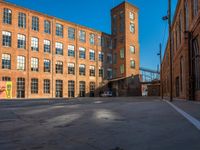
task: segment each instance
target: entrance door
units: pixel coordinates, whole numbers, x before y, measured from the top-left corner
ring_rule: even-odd
[[[79,83],[79,87],[80,95],[79,93],[80,97],[85,97],[85,82],[84,81],[80,81]]]
[[[25,98],[25,78],[17,78],[17,98]]]
[[[61,80],[56,80],[56,97],[61,97],[59,98],[63,97],[63,81]]]

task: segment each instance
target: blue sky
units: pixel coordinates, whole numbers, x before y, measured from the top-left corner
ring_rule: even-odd
[[[110,26],[111,22],[110,17],[110,9],[125,0],[6,0],[6,1],[14,3],[18,5],[32,9],[43,13],[76,23],[96,29],[107,33],[111,32]],[[160,19],[167,14],[167,9],[168,3],[167,5],[168,0],[127,0],[131,3],[135,5],[139,8],[139,25],[140,59],[141,61],[139,66],[151,69],[157,69],[157,65],[159,64],[159,58],[157,55],[159,48],[160,41],[163,45],[163,54],[165,47],[166,43],[168,34],[167,26],[167,22]],[[174,11],[177,1],[178,0],[172,0],[173,10]],[[166,32],[165,36],[163,35],[166,27]]]

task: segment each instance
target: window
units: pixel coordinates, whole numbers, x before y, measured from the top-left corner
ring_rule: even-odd
[[[79,96],[81,97],[85,97],[85,81],[80,81],[79,84],[79,89],[80,93]]]
[[[58,42],[56,42],[56,54],[61,55],[63,55],[63,44]]]
[[[112,54],[107,54],[107,62],[110,64],[112,64]]]
[[[95,82],[90,82],[90,97],[94,97],[95,93]]]
[[[44,72],[50,72],[51,68],[50,66],[51,64],[50,60],[44,59]]]
[[[3,46],[10,47],[11,47],[11,32],[3,31],[2,32],[3,37],[2,42]]]
[[[95,54],[94,50],[90,50],[89,56],[90,54],[90,59],[91,61],[95,61]]]
[[[18,48],[25,49],[26,49],[26,36],[21,34],[18,34]]]
[[[25,98],[25,78],[17,78],[17,98]]]
[[[99,52],[99,61],[103,62],[104,60],[104,53],[103,52]]]
[[[39,18],[34,16],[32,18],[32,30],[37,31],[39,31]]]
[[[112,45],[113,49],[116,49],[117,45],[117,39],[114,39],[113,42],[113,47]]]
[[[63,25],[56,23],[56,35],[62,37],[63,37]]]
[[[135,46],[130,46],[130,52],[133,54],[135,54]]]
[[[44,89],[43,89],[45,94],[50,94],[50,80],[48,79],[44,79]]]
[[[181,43],[182,31],[182,22],[183,24],[182,19],[182,10],[179,15],[179,43]]]
[[[31,58],[31,71],[34,71],[38,72],[39,70],[39,62],[38,58]]]
[[[3,76],[2,79],[2,81],[11,81],[11,78],[6,76]]]
[[[75,82],[73,80],[69,80],[68,83],[68,97],[74,97],[75,95]]]
[[[125,17],[123,11],[120,15],[120,32],[123,33],[124,33],[125,27]]]
[[[39,40],[40,39],[33,37],[31,39],[31,47],[32,51],[39,51]]]
[[[180,89],[182,92],[183,88],[183,69],[184,65],[183,56],[181,56],[180,61]]]
[[[104,75],[103,68],[101,67],[99,67],[99,77],[103,77]]]
[[[17,56],[17,70],[25,70],[25,57],[23,56]]]
[[[5,24],[12,24],[12,11],[10,9],[6,8],[4,8],[3,21]]]
[[[124,59],[124,48],[120,49],[120,58],[123,59]]]
[[[135,66],[135,62],[136,61],[132,60],[130,62],[131,69],[132,67],[134,70]]]
[[[185,30],[188,31],[189,29],[189,13],[188,0],[186,0],[185,3]]]
[[[86,57],[86,53],[85,50],[86,52],[85,48],[81,47],[79,49],[79,58],[85,59]]]
[[[31,81],[31,94],[38,94],[38,79],[36,78],[32,78]]]
[[[73,63],[68,63],[68,74],[70,74],[74,75],[75,73],[75,64]]]
[[[120,67],[120,73],[123,74],[124,72],[124,64],[121,64]]]
[[[51,51],[51,42],[48,40],[44,40],[44,52],[46,53],[50,53]]]
[[[94,34],[90,34],[90,44],[93,45],[95,44],[95,35]]]
[[[129,12],[129,18],[132,20],[134,20],[135,16],[134,18],[134,13],[133,12]]]
[[[95,76],[95,66],[90,66],[90,76]]]
[[[51,25],[50,21],[46,20],[44,22],[44,33],[51,34]]]
[[[107,77],[108,79],[112,79],[112,69],[108,68],[107,71]]]
[[[113,78],[116,78],[117,76],[117,69],[115,67],[113,70]]]
[[[115,14],[112,19],[112,34],[115,35],[117,34],[117,16]]]
[[[11,69],[11,56],[8,54],[2,54],[2,69]]]
[[[80,32],[79,30],[79,41],[82,42],[86,42],[86,32],[81,30]]]
[[[68,56],[75,57],[75,46],[71,45],[68,45]]]
[[[85,70],[86,72],[85,66],[86,65],[79,65],[79,75],[85,75]]]
[[[135,27],[133,23],[130,23],[130,32],[133,33],[135,32]]]
[[[75,38],[75,29],[70,27],[68,29],[68,38],[72,40],[76,39]]]
[[[198,36],[192,40],[192,48],[193,52],[191,53],[193,53],[192,57],[194,58],[192,58],[193,64],[192,62],[194,70],[195,82],[195,89],[198,90],[200,89],[200,68],[199,70],[200,66],[200,56],[199,58],[200,54],[199,49]]]
[[[198,7],[199,3],[199,0],[193,0],[193,15],[194,17],[197,16],[198,12],[199,7],[198,9],[199,5]]]
[[[63,62],[59,61],[57,61],[56,64],[56,73],[59,74],[63,74]]]
[[[26,14],[25,14],[21,12],[19,12],[18,15],[18,27],[22,28],[26,28]]]
[[[117,64],[117,53],[114,53],[113,56],[113,63],[116,64]]]
[[[61,80],[56,80],[56,97],[61,97],[59,98],[63,97],[63,81]]]

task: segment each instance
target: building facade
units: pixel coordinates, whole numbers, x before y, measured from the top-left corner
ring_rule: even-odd
[[[200,4],[200,0],[179,0],[178,3],[175,14],[171,30],[172,32],[171,42],[172,48],[172,66],[173,90],[172,88],[173,93],[173,97],[182,99],[193,100],[200,100],[200,51],[199,47],[200,39],[200,12],[199,8]],[[162,70],[163,92],[164,96],[168,97],[170,92],[170,76],[169,72],[170,72],[169,64],[170,58],[169,44],[168,42],[166,49],[162,64]]]
[[[138,8],[129,3],[124,2],[112,9],[111,13],[112,25],[112,33],[110,34],[105,33],[63,20],[21,7],[4,1],[0,1],[0,42],[0,56],[1,60],[0,67],[0,81],[12,81],[12,98],[44,98],[67,97],[92,96],[98,95],[100,89],[113,79],[132,76],[139,74],[139,53],[138,30]]]

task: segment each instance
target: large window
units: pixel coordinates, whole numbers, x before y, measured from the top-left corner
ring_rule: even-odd
[[[124,33],[125,27],[125,17],[123,11],[120,15],[120,32],[123,33]]]
[[[63,44],[58,42],[56,42],[56,54],[61,55],[63,55]]]
[[[18,15],[18,27],[22,28],[26,28],[26,14],[25,14],[21,12],[19,12]]]
[[[110,64],[112,64],[112,54],[108,53],[110,54],[107,54],[107,62]]]
[[[46,20],[44,22],[44,32],[48,34],[51,34],[51,25],[50,21]]]
[[[185,7],[184,5],[185,9],[185,30],[188,31],[189,29],[189,11],[188,0],[185,0]]]
[[[75,46],[73,45],[68,45],[68,56],[75,57]]]
[[[135,25],[132,23],[130,23],[130,31],[131,33],[135,33]]]
[[[197,16],[199,8],[199,0],[192,0],[193,2],[192,6],[193,4],[193,15],[194,17]]]
[[[17,70],[25,70],[25,57],[23,56],[17,56]]]
[[[193,66],[193,67],[195,78],[195,88],[196,90],[200,90],[200,68],[199,70],[200,66],[200,56],[199,58],[200,52],[199,48],[198,35],[197,37],[193,39],[192,44],[193,56],[192,54],[193,59],[192,57],[193,64],[192,62]]]
[[[120,73],[123,74],[124,72],[124,64],[121,64],[120,67]]]
[[[48,79],[44,79],[44,89],[43,89],[45,94],[50,94],[50,80]]]
[[[85,81],[80,81],[79,84],[79,93],[80,91],[79,96],[81,97],[85,97]]]
[[[134,69],[135,67],[135,62],[136,61],[132,60],[130,62],[130,67]]]
[[[31,81],[31,94],[38,94],[38,79],[36,78],[32,78]]]
[[[113,64],[117,64],[117,53],[114,53],[113,56]]]
[[[130,52],[133,54],[135,54],[135,46],[130,46]]]
[[[104,77],[104,71],[102,67],[99,67],[99,77]]]
[[[32,19],[32,30],[37,31],[39,31],[39,18],[35,16],[33,16]]]
[[[62,37],[63,37],[63,25],[57,23],[56,26],[56,35]]]
[[[94,34],[90,34],[90,44],[93,45],[95,44],[95,35]]]
[[[123,59],[124,59],[124,48],[120,49],[120,58]]]
[[[80,32],[79,30],[79,41],[82,42],[86,42],[86,32],[81,30]]]
[[[23,78],[19,77],[21,78],[17,78],[17,98],[25,98],[25,78]]]
[[[107,70],[107,77],[108,79],[112,79],[112,70],[113,69],[109,68]]]
[[[89,53],[90,59],[91,61],[95,61],[95,51],[94,50],[90,50]]]
[[[115,35],[117,34],[117,16],[115,14],[112,18],[112,34]]]
[[[12,11],[10,9],[6,8],[4,8],[3,21],[5,24],[12,24]]]
[[[103,62],[104,60],[104,53],[103,52],[99,52],[99,61]]]
[[[44,52],[46,53],[50,53],[51,51],[51,42],[48,40],[44,40]]]
[[[56,73],[59,74],[63,74],[63,62],[61,61],[57,61],[56,64]]]
[[[90,97],[94,97],[95,95],[95,82],[90,82]]]
[[[90,66],[90,76],[95,76],[95,66]]]
[[[51,68],[50,66],[51,64],[50,60],[46,59],[44,59],[44,72],[50,72]]]
[[[31,71],[34,71],[38,72],[39,70],[39,62],[38,58],[31,58]]]
[[[85,65],[81,64],[80,66],[79,64],[79,75],[85,75],[85,71],[86,71]]]
[[[73,63],[68,63],[68,74],[70,74],[74,75],[75,73],[75,64]]]
[[[61,97],[59,98],[63,97],[63,81],[61,80],[56,80],[56,97]]]
[[[183,56],[181,56],[180,61],[180,88],[181,92],[183,89],[183,73],[184,63]]]
[[[2,31],[2,36],[3,34],[2,41],[2,45],[7,47],[11,47],[11,33],[12,32]]]
[[[75,38],[75,29],[70,27],[68,29],[68,38],[72,40],[76,39]]]
[[[32,37],[31,40],[31,49],[34,51],[39,51],[39,39],[34,37]]]
[[[81,47],[79,49],[79,58],[85,59],[86,57],[86,53],[85,50],[86,52],[85,48]]]
[[[2,54],[2,69],[11,69],[11,56],[8,54]]]
[[[18,48],[25,49],[26,49],[26,36],[21,34],[18,34]]]
[[[68,97],[74,97],[75,95],[75,82],[73,80],[69,80],[68,83]]]

